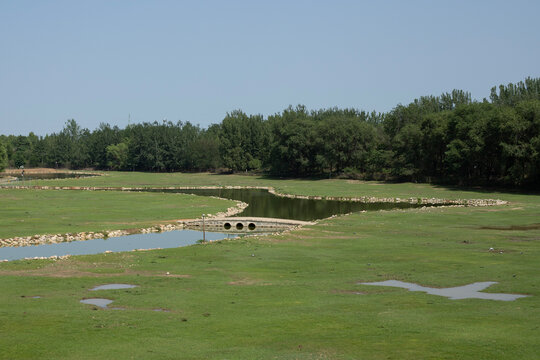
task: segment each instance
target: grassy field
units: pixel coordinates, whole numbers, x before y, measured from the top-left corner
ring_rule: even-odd
[[[422,184],[386,184],[337,180],[282,180],[236,176],[167,174],[111,173],[101,178],[53,181],[58,184],[119,186],[246,185],[273,186],[281,191],[299,194],[345,196],[472,198],[497,198],[510,201],[509,205],[481,208],[459,207],[359,213],[335,218],[282,235],[238,239],[173,249],[73,257],[65,260],[18,261],[0,264],[0,358],[95,359],[121,358],[148,359],[538,359],[540,352],[540,196],[456,190]],[[395,279],[435,287],[459,286],[478,281],[495,281],[499,283],[484,291],[528,294],[533,296],[512,302],[473,299],[456,300],[393,288],[366,286],[357,283]],[[97,310],[78,301],[87,297],[107,297],[126,310]],[[140,285],[135,289],[88,292],[95,285],[119,282]],[[32,191],[9,190],[16,196],[31,196]],[[130,208],[135,214],[145,203],[132,202]],[[100,196],[101,192],[85,192],[89,197]],[[124,194],[104,193],[104,197]],[[168,194],[171,204],[177,200]]]

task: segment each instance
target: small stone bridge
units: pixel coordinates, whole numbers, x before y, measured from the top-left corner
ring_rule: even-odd
[[[280,231],[299,226],[315,224],[312,222],[284,219],[257,217],[217,217],[204,219],[204,230],[208,231],[231,232],[238,232],[242,233],[251,232],[259,232]],[[201,230],[203,230],[203,219],[198,219],[184,222],[186,228]]]

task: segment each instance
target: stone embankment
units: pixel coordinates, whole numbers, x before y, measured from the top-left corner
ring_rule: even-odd
[[[369,196],[357,197],[341,197],[319,196],[315,196],[297,195],[280,193],[272,188],[268,188],[269,192],[277,196],[282,197],[300,199],[323,200],[348,201],[367,203],[404,203],[424,205],[451,205],[474,206],[487,206],[504,205],[509,202],[496,199],[449,199],[427,198],[401,198],[397,197],[393,198],[367,197]]]
[[[99,232],[88,232],[57,234],[41,234],[30,236],[15,237],[4,239],[0,239],[0,247],[17,247],[37,245],[52,244],[75,241],[79,241],[117,237],[135,234],[143,234],[164,232],[184,229],[185,225],[184,220],[179,220],[175,222],[167,224],[159,224],[149,227],[124,230],[111,230]],[[208,214],[207,218],[230,216],[236,215],[244,210],[249,204],[238,201],[236,206],[230,207],[224,212],[213,214]]]

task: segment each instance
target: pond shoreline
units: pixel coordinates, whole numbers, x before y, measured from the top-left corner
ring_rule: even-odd
[[[136,234],[142,234],[164,232],[177,230],[181,230],[185,228],[185,222],[190,219],[184,219],[182,220],[176,220],[169,222],[162,222],[152,226],[143,228],[135,228],[119,230],[90,231],[74,233],[54,234],[39,234],[28,236],[18,236],[4,239],[0,239],[0,247],[19,247],[50,244],[54,244],[67,242],[109,238],[117,237]],[[208,214],[208,218],[221,217],[227,217],[235,215],[241,212],[249,205],[236,200],[236,205],[227,209],[226,211],[213,214]]]
[[[363,196],[365,197],[335,197],[296,195],[277,192],[273,187],[251,186],[195,186],[173,187],[99,187],[77,186],[9,186],[0,185],[0,189],[23,189],[46,190],[68,190],[91,191],[144,191],[206,189],[251,189],[266,190],[271,194],[279,197],[299,199],[345,201],[368,203],[405,203],[419,205],[440,205],[437,207],[450,207],[467,206],[478,207],[506,205],[507,201],[495,199],[448,199],[426,198],[382,198]],[[0,247],[16,247],[48,244],[95,239],[116,237],[128,235],[170,231],[184,229],[185,225],[183,220],[175,220],[164,224],[163,222],[146,228],[138,228],[123,230],[110,230],[98,232],[89,231],[85,232],[60,234],[38,234],[30,236],[25,236],[0,239]],[[241,213],[249,204],[236,200],[237,204],[223,212],[208,216],[209,218],[216,217],[229,217]]]
[[[59,190],[75,190],[98,191],[146,191],[151,190],[155,191],[164,190],[226,189],[251,189],[266,190],[273,195],[281,197],[297,199],[322,200],[343,201],[347,201],[367,203],[403,203],[423,205],[454,205],[473,206],[477,207],[507,205],[508,201],[497,199],[447,199],[416,197],[405,198],[395,197],[388,197],[384,198],[367,196],[355,197],[337,197],[327,196],[297,195],[277,192],[274,187],[256,186],[203,186],[139,187],[110,187],[88,186],[18,186],[10,186],[0,185],[0,189],[4,188],[13,189]]]

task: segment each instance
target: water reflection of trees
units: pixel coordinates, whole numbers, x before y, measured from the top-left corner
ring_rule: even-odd
[[[312,220],[325,218],[336,215],[366,210],[367,211],[385,210],[399,208],[406,208],[415,207],[415,205],[403,203],[365,203],[349,201],[326,200],[300,199],[280,197],[272,194],[266,190],[258,189],[191,189],[187,190],[172,190],[175,192],[187,193],[204,196],[216,196],[229,199],[241,201],[250,204],[239,216],[254,217],[264,217],[301,220]]]

